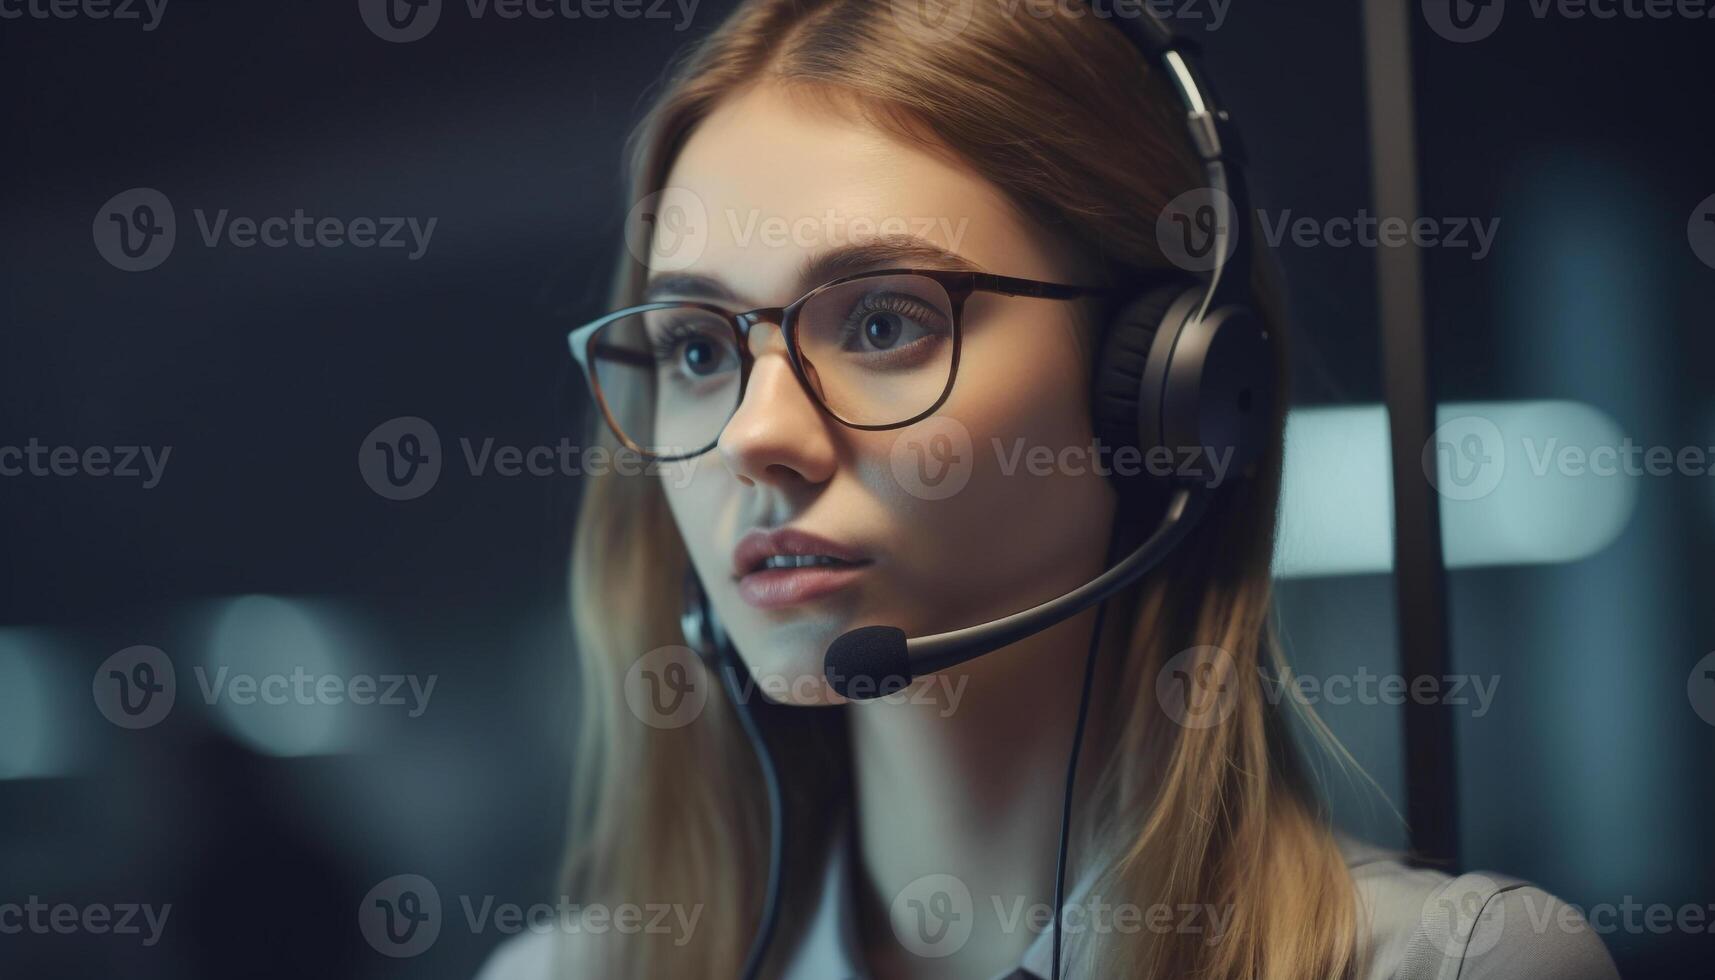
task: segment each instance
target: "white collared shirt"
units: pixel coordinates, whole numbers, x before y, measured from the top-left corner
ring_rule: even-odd
[[[1456,879],[1444,872],[1407,866],[1398,855],[1338,833],[1336,837],[1356,886],[1371,956],[1362,980],[1620,980],[1604,944],[1577,912],[1536,886],[1501,875],[1475,872]],[[849,846],[831,846],[817,907],[800,938],[779,937],[794,946],[782,980],[867,980],[855,909],[857,891]],[[555,980],[556,942],[566,933],[524,933],[503,943],[485,965],[477,980]],[[993,980],[1047,980],[1051,975],[1053,935],[1051,924],[1035,937],[1017,964]],[[1451,927],[1444,914],[1454,895],[1481,895],[1475,927]],[[1084,891],[1079,887],[1068,904]]]
[[[1459,880],[1485,892],[1484,906],[1468,936],[1452,950],[1456,932],[1431,914],[1445,903],[1453,877],[1440,871],[1409,867],[1400,856],[1339,833],[1335,836],[1353,876],[1373,951],[1364,980],[1447,976],[1467,980],[1553,977],[1557,980],[1620,980],[1602,941],[1587,927],[1572,932],[1561,928],[1563,904],[1539,888],[1499,875],[1470,875]],[[856,891],[849,847],[831,847],[818,908],[784,975],[785,980],[862,980],[870,975],[863,967],[854,906]],[[1016,966],[997,975],[993,980],[1047,980],[1052,975],[1053,923],[1035,936]],[[1067,899],[1074,906],[1087,887],[1088,880]],[[1543,922],[1552,923],[1546,931],[1537,928]]]

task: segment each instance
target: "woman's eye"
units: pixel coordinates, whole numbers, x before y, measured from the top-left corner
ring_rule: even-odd
[[[694,338],[684,342],[681,346],[678,362],[690,375],[705,376],[719,369],[721,358],[718,345],[706,338]]]
[[[654,358],[663,370],[682,377],[696,379],[709,377],[735,368],[737,357],[730,344],[706,331],[682,324],[672,324],[663,329],[658,337],[651,342]]]
[[[897,345],[907,332],[909,323],[898,314],[887,312],[871,313],[863,324],[862,337],[867,344],[877,349],[890,349]]]
[[[859,353],[880,353],[906,348],[929,337],[938,336],[946,330],[945,317],[933,307],[908,295],[883,295],[866,297],[858,302],[849,316],[843,349]]]

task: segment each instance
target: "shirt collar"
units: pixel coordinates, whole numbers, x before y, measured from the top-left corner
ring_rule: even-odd
[[[783,976],[788,980],[862,980],[869,975],[863,968],[855,908],[856,885],[853,864],[854,840],[848,824],[832,842],[824,869],[817,907]],[[999,976],[994,980],[1047,980],[1051,976],[1053,953],[1053,923],[1035,937],[1015,968]],[[1335,839],[1349,867],[1389,857],[1392,853],[1335,830]],[[1089,887],[1094,875],[1086,875],[1068,898],[1068,904],[1074,904]]]
[[[788,980],[860,980],[870,975],[863,969],[855,906],[856,882],[853,864],[854,841],[848,825],[835,839],[829,849],[816,910],[806,929],[805,937],[790,961],[784,976]],[[1036,936],[1016,967],[997,976],[994,980],[1047,980],[1051,974],[1053,951],[1053,930],[1051,926]],[[1090,879],[1086,878],[1067,900],[1072,903],[1087,889]]]

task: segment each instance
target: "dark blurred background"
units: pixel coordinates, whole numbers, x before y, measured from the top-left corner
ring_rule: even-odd
[[[0,977],[469,977],[504,933],[468,927],[459,901],[530,904],[554,894],[574,728],[564,589],[577,480],[470,473],[458,440],[531,448],[580,436],[585,393],[564,350],[563,330],[600,311],[624,216],[619,145],[672,51],[715,26],[732,4],[708,0],[662,18],[511,18],[448,1],[427,35],[401,42],[367,26],[360,4],[169,4],[132,21],[5,2],[0,31],[5,147],[0,230],[0,447],[171,447],[159,481],[89,474],[0,476],[0,903],[172,906],[153,945],[134,935],[0,933]],[[1533,431],[1672,447],[1715,447],[1714,238],[1696,238],[1715,186],[1706,72],[1715,19],[1540,16],[1516,0],[1491,37],[1448,40],[1410,3],[1421,214],[1499,223],[1491,250],[1423,249],[1432,375],[1444,419],[1505,403],[1549,419]],[[1702,928],[1616,928],[1603,935],[1626,976],[1703,976],[1714,959],[1715,680],[1695,667],[1715,646],[1715,479],[1706,472],[1534,485],[1443,504],[1454,668],[1501,682],[1492,708],[1457,715],[1464,864],[1530,878],[1582,908],[1625,903],[1703,909]],[[1281,621],[1297,666],[1310,676],[1399,671],[1374,248],[1294,243],[1281,243],[1294,313],[1296,390],[1281,557]],[[1222,10],[1179,3],[1245,129],[1264,215],[1329,219],[1375,213],[1361,5],[1234,1]],[[426,248],[204,246],[197,222],[228,216],[405,217],[436,222]],[[292,669],[436,684],[418,704],[363,706],[209,704],[201,684]],[[381,955],[360,930],[358,908],[376,885],[403,873],[429,878],[448,911],[434,948],[405,960]],[[386,500],[359,472],[358,450],[375,427],[404,416],[427,420],[445,449],[444,472],[415,500]],[[103,240],[106,211],[138,187],[160,192],[177,218],[172,252],[151,269],[124,272]],[[1394,802],[1404,798],[1398,707],[1331,703],[1317,707]],[[142,659],[173,667],[178,693],[170,714],[135,730],[113,721],[100,684]],[[1345,776],[1329,787],[1344,824],[1393,846],[1406,840],[1397,818]]]

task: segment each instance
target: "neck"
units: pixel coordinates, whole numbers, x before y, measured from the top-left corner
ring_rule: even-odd
[[[1066,757],[1074,727],[1084,659],[1095,615],[1093,610],[954,670],[924,678],[893,699],[854,705],[851,714],[864,931],[876,976],[990,977],[1010,971],[1050,918]],[[902,948],[889,922],[914,924],[922,916],[931,936],[943,925],[932,884],[912,882],[933,874],[953,875],[971,892],[966,916],[972,927],[969,939],[951,956],[929,959]]]

